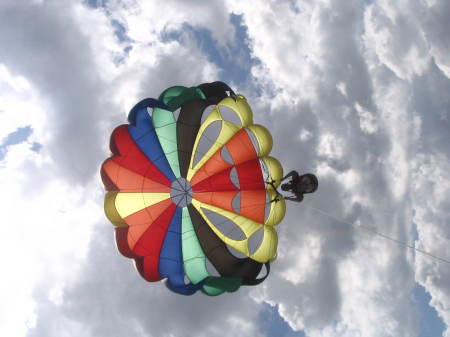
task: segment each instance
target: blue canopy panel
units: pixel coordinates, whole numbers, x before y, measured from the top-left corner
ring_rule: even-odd
[[[168,109],[166,105],[154,99],[147,98],[135,105],[131,110],[129,114],[128,119],[131,125],[128,126],[128,130],[135,143],[150,161],[170,180],[177,180],[171,168],[162,148],[153,126],[152,120],[147,110],[149,108],[158,107],[164,109]]]
[[[193,294],[202,287],[202,282],[196,285],[190,284],[185,284],[182,251],[181,229],[182,209],[178,207],[176,210],[168,229],[164,241],[161,251],[159,265],[159,272],[161,276],[167,278],[166,286],[172,291],[180,294],[189,295]]]

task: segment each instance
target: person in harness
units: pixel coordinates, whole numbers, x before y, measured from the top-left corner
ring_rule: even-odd
[[[281,190],[286,192],[290,192],[293,196],[283,196],[285,200],[289,200],[299,202],[303,201],[303,195],[307,193],[312,193],[316,191],[318,187],[318,179],[314,174],[310,173],[299,175],[297,171],[293,170],[280,180],[282,181],[289,180],[288,182],[281,184]],[[273,187],[277,194],[277,195],[281,195],[274,186],[273,183],[269,183]],[[273,201],[279,201],[276,197]]]

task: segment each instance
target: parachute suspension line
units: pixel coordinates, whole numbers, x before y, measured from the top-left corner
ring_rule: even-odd
[[[416,247],[411,244],[389,236],[378,231],[372,228],[362,225],[358,225],[354,223],[347,222],[335,216],[317,208],[310,206],[305,204],[303,205],[313,210],[329,217],[341,223],[346,224],[353,227],[361,229],[374,234],[385,239],[407,248],[426,256],[427,256],[444,263],[450,264],[450,260],[443,258],[438,256]]]
[[[274,181],[270,176],[265,180],[266,185],[270,185],[274,190],[276,193],[276,194],[275,198],[270,201],[270,203],[274,202],[278,202],[280,199],[277,197],[282,196],[277,189],[274,184],[275,183],[275,179]],[[269,178],[272,180],[269,181]]]
[[[266,185],[270,185],[273,189],[275,191],[276,195],[270,202],[271,203],[275,202],[275,203],[279,201],[279,196],[283,196],[282,195],[278,190],[274,184],[275,184],[276,180],[274,180],[270,173],[270,172],[266,166],[263,162],[260,163],[262,163],[261,167],[262,166],[264,172],[267,173],[267,178],[265,179],[265,183]]]

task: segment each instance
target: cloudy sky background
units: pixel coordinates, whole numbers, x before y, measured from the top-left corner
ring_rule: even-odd
[[[0,335],[40,337],[63,336],[311,336],[380,337],[387,336],[450,337],[450,265],[398,245],[364,229],[374,230],[446,259],[450,260],[450,25],[450,2],[446,0],[368,0],[238,1],[149,1],[1,0],[0,7],[0,178],[3,224],[0,228]],[[125,122],[129,109],[143,97],[157,97],[164,88],[177,84],[189,86],[216,80],[226,81],[237,92],[245,94],[253,109],[255,122],[268,126],[274,137],[273,153],[286,168],[315,172],[319,176],[320,190],[299,205],[290,203],[285,221],[279,225],[279,253],[269,278],[259,287],[244,287],[236,293],[213,298],[198,294],[187,298],[167,292],[163,284],[148,284],[134,271],[131,262],[116,253],[112,227],[103,214],[103,191],[98,168],[108,154],[109,135],[114,127]]]

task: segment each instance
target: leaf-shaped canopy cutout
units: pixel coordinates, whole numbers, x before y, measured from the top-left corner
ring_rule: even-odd
[[[221,115],[223,120],[230,122],[236,125],[241,126],[242,124],[241,118],[239,116],[235,111],[226,106],[220,106],[219,109]]]
[[[232,207],[234,211],[238,214],[240,213],[241,198],[241,194],[239,191],[234,197],[232,200]]]
[[[237,189],[240,189],[240,185],[239,178],[236,168],[237,167],[232,167],[232,169],[230,171],[230,178],[233,184],[235,185]]]
[[[205,215],[212,224],[223,234],[231,239],[240,241],[245,239],[246,237],[244,233],[235,222],[228,218],[222,215],[215,212],[209,210],[203,209]]]
[[[266,223],[268,218],[270,214],[271,206],[271,201],[270,194],[266,192],[266,198],[265,211],[264,222]]]
[[[214,266],[209,260],[210,259],[206,259],[206,270],[207,270],[209,275],[214,277],[221,276],[220,274]]]
[[[223,146],[221,150],[221,156],[224,161],[230,164],[234,164],[233,161],[233,160],[226,146]]]
[[[193,164],[195,166],[214,144],[216,141],[220,133],[222,125],[222,121],[215,121],[209,125],[205,130],[200,139],[194,155],[194,159]]]
[[[231,246],[228,245],[226,246],[229,252],[234,256],[241,259],[244,258],[248,257],[244,254],[235,249]]]
[[[249,249],[250,254],[254,254],[259,247],[260,247],[263,240],[264,232],[263,228],[260,228],[260,229],[250,236],[249,239],[248,243]]]
[[[260,149],[258,140],[253,132],[249,129],[245,129],[253,145],[255,150],[256,150],[256,153],[260,153]]]
[[[208,105],[203,111],[203,113],[201,117],[201,125],[206,120],[216,107],[215,105]]]

